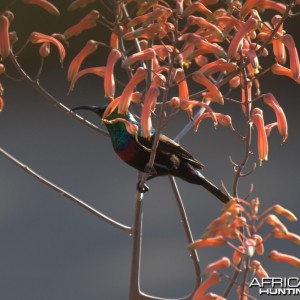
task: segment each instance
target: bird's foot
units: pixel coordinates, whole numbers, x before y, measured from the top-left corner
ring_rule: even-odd
[[[148,163],[145,167],[144,172],[145,173],[149,175],[151,177],[155,177],[157,174],[157,172],[154,167],[151,167]]]
[[[142,186],[141,187],[141,182],[139,181],[137,185],[137,191],[140,193],[147,193],[145,192],[149,191],[149,187],[145,184]]]

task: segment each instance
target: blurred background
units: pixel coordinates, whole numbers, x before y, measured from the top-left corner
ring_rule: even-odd
[[[127,299],[128,295],[132,240],[128,235],[105,223],[47,187],[1,156],[0,181],[1,196],[0,201],[0,298],[8,300],[31,299],[51,300],[56,299],[75,300],[88,299]],[[137,172],[126,165],[114,154],[109,140],[83,125],[55,107],[25,82],[12,82],[0,76],[5,89],[5,106],[0,118],[1,147],[44,177],[85,201],[107,215],[127,225],[132,225],[136,190]],[[186,248],[186,241],[174,198],[167,178],[158,178],[149,182],[150,190],[144,197],[144,216],[141,277],[141,287],[144,292],[168,298],[181,297],[190,292],[194,285],[193,267]],[[269,159],[250,176],[240,180],[240,194],[246,195],[252,182],[255,188],[252,197],[260,197],[262,209],[278,203],[291,210],[300,217],[299,178],[300,146],[299,135],[300,87],[294,82],[285,78],[266,75],[261,81],[262,93],[272,91],[284,109],[289,123],[289,139],[281,146],[281,139],[276,130],[271,134]],[[243,144],[229,129],[219,126],[216,131],[209,120],[202,123],[197,133],[190,132],[182,141],[182,145],[206,165],[204,175],[220,187],[222,179],[230,192],[234,175],[228,156],[239,163],[243,155]],[[67,66],[88,39],[102,40],[107,38],[108,32],[95,29],[84,33],[81,38],[71,39],[64,68],[60,69],[57,51],[53,47],[50,57],[46,59],[44,72],[41,77],[41,84],[55,97],[70,108],[84,104],[104,104],[102,79],[89,75],[79,81],[74,92],[67,96],[69,86],[66,77]],[[16,31],[19,37],[18,49],[33,30],[49,34],[61,32],[76,22],[92,8],[67,13],[66,6],[73,1],[51,1],[61,10],[61,17],[53,17],[38,7],[17,1],[11,8],[16,17],[10,28]],[[177,180],[195,238],[200,237],[211,220],[218,216],[222,208],[220,203],[200,187]],[[20,63],[30,75],[36,74],[39,65],[38,46],[30,44],[19,57]],[[299,276],[299,269],[267,260],[263,263],[270,276]],[[266,244],[266,253],[272,249],[299,256],[299,247],[287,241],[270,239]],[[202,266],[223,255],[230,255],[230,249],[225,248],[199,251]],[[188,121],[186,114],[182,113],[170,121],[165,131],[172,138]],[[240,108],[229,103],[222,111],[232,114],[234,126],[243,130]],[[106,50],[101,48],[86,61],[85,66],[104,65]],[[299,27],[299,17],[287,21],[286,31],[293,34],[300,50]],[[261,103],[268,124],[276,120],[270,108]],[[289,230],[299,233],[299,225],[287,222]],[[85,117],[101,127],[99,120],[86,112]],[[251,162],[258,162],[255,141]],[[1,11],[12,1],[2,0],[0,6]],[[10,75],[17,77],[17,73],[9,67]],[[191,86],[192,91],[197,92],[197,86]],[[267,232],[271,227],[265,226],[263,232]],[[229,299],[236,299],[234,292]],[[283,295],[275,299],[287,299]]]

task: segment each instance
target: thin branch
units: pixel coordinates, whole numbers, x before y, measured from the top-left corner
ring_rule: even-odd
[[[124,225],[112,219],[98,211],[94,208],[87,204],[83,201],[71,194],[49,181],[21,162],[13,156],[1,148],[0,147],[0,152],[3,156],[11,161],[20,168],[38,180],[45,184],[45,185],[59,193],[61,195],[69,199],[69,200],[85,209],[104,221],[115,227],[124,231],[131,235],[132,231],[132,228]]]
[[[10,57],[10,58],[14,66],[18,72],[21,76],[25,80],[37,91],[46,99],[64,112],[68,114],[90,128],[105,136],[109,136],[106,130],[100,128],[78,115],[74,113],[67,107],[60,102],[53,96],[46,91],[39,83],[31,78],[23,69],[20,65],[15,56],[11,52]]]
[[[190,244],[194,242],[194,241],[186,213],[181,196],[178,189],[175,178],[173,176],[169,176],[169,180],[176,200],[180,214],[181,220],[183,225],[187,240],[188,244]],[[196,250],[190,250],[191,259],[192,259],[194,266],[195,271],[196,279],[195,287],[197,288],[200,285],[201,281],[201,272],[199,264],[199,259]]]

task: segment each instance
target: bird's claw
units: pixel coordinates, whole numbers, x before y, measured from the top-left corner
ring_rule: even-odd
[[[140,180],[137,185],[137,191],[140,193],[147,193],[145,192],[149,191],[149,187],[145,184],[142,186],[141,187]]]
[[[157,174],[157,172],[154,167],[152,167],[148,164],[145,166],[144,173],[148,174],[152,177],[156,176]]]

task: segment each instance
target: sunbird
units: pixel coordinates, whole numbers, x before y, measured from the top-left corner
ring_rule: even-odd
[[[160,176],[169,175],[178,177],[190,183],[202,186],[225,204],[231,199],[217,187],[203,176],[200,171],[204,168],[203,164],[172,139],[160,133],[153,169],[147,180]],[[123,122],[104,122],[109,133],[114,150],[119,157],[126,163],[139,171],[144,172],[148,164],[152,147],[156,133],[153,128],[150,139],[144,138],[141,134],[141,124],[134,118],[133,114],[128,111],[125,115],[118,113],[117,107],[105,120],[112,121],[117,118],[122,118],[138,126],[137,136],[128,132]],[[88,110],[97,114],[102,121],[102,117],[107,105],[97,106],[88,105],[86,106],[80,106],[72,109],[72,111],[83,110]],[[137,188],[139,192],[145,192],[149,189],[146,185],[141,188],[138,183]]]

